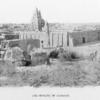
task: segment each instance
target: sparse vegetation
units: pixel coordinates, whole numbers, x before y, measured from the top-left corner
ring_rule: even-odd
[[[68,61],[62,62],[56,62],[49,66],[45,65],[44,67],[43,65],[34,67],[27,67],[27,70],[21,70],[23,71],[18,70],[22,67],[19,67],[19,69],[13,64],[12,63],[7,61],[5,62],[0,62],[0,84],[2,86],[23,86],[28,85],[36,87],[44,85],[53,86],[62,86],[60,87],[67,86],[78,86],[95,85],[100,85],[100,63],[95,61],[81,60],[83,61],[78,61],[72,62]],[[6,77],[6,79],[5,80],[1,79],[2,77]],[[24,69],[26,69],[25,67]]]
[[[75,52],[71,51],[65,51],[61,53],[59,53],[59,59],[62,61],[70,61],[82,59],[82,56]]]
[[[21,67],[16,66],[16,64],[9,61],[1,61],[0,64],[0,85],[3,86],[25,86],[27,85],[37,87],[44,85],[53,86],[61,86],[59,87],[68,86],[78,86],[95,85],[100,85],[100,64],[99,60],[97,61],[82,59],[82,56],[75,52],[70,51],[70,52],[63,50],[59,51],[59,49],[57,52],[53,52],[53,57],[57,56],[55,61],[50,64],[51,65],[46,65],[47,58],[49,57],[46,52],[34,52],[32,53],[32,57],[31,62],[32,60],[32,66],[28,66],[27,69],[25,66]],[[12,49],[14,50],[13,53],[14,54],[13,57],[15,59],[19,58],[21,56],[22,52],[18,49],[20,52],[16,51],[18,50]],[[30,51],[30,48],[28,48],[28,51]],[[20,70],[22,68],[25,70]],[[26,52],[24,53],[28,55]],[[27,51],[27,48],[26,49]],[[34,66],[36,67],[33,67]]]

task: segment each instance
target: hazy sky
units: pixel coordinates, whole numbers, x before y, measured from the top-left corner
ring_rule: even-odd
[[[96,22],[100,22],[100,0],[0,0],[0,23],[26,23],[31,22],[32,17],[34,10],[35,7],[38,7],[41,11],[43,18],[47,20],[49,22],[56,22],[73,23],[77,23]]]

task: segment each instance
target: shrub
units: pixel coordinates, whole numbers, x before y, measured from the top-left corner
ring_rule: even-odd
[[[9,60],[16,60],[14,61],[19,60],[21,59],[23,55],[22,54],[22,50],[18,47],[15,47],[11,48],[6,51],[5,58],[3,59],[11,61]]]
[[[16,73],[16,69],[14,63],[13,65],[10,61],[6,61],[4,62],[0,62],[0,75],[3,76],[11,76]]]
[[[59,53],[59,56],[60,60],[64,61],[62,60],[66,61],[65,60],[69,61],[76,60],[81,58],[82,57],[75,52],[71,52],[65,51],[61,53]]]
[[[55,50],[51,52],[50,51],[49,57],[52,58],[58,58],[59,52]]]
[[[22,50],[18,47],[14,47],[13,49],[12,47],[12,58],[16,60],[21,60],[22,56],[23,56],[22,52],[24,51]]]

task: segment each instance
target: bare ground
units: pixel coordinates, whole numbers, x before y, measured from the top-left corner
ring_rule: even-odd
[[[58,86],[62,87],[71,86],[69,87],[76,86],[85,86],[90,85],[95,86],[100,85],[100,63],[96,61],[92,61],[84,60],[83,61],[79,61],[71,62],[65,61],[67,62],[54,61],[50,66],[46,65],[37,66],[33,67],[34,66],[26,67],[17,67],[13,64],[10,62],[0,62],[0,86],[32,86],[36,87],[41,86]]]

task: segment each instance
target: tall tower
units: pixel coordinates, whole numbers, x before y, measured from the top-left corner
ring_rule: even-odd
[[[41,16],[41,12],[37,9],[39,8],[36,8],[34,14],[33,15],[32,22],[32,26],[35,31],[42,31],[42,27],[44,27],[44,23],[45,23]]]
[[[33,15],[32,20],[32,28],[36,31],[38,31],[38,9],[36,8]]]

